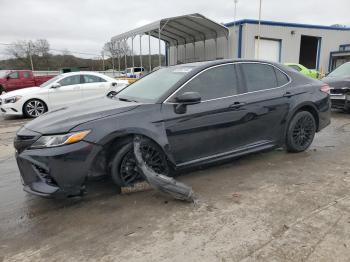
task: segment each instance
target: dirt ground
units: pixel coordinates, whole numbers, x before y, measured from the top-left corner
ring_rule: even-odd
[[[200,202],[196,205],[175,201],[152,190],[117,195],[111,181],[94,182],[94,186],[85,197],[63,200],[46,200],[23,192],[17,167],[15,162],[12,141],[16,130],[24,121],[20,119],[0,120],[0,261],[187,261],[350,261],[350,115],[339,112],[333,112],[332,124],[317,136],[311,148],[306,153],[290,154],[280,150],[252,155],[222,165],[191,172],[177,179],[191,185],[199,197]]]

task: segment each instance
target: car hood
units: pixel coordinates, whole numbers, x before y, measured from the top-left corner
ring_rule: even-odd
[[[331,87],[334,88],[338,88],[349,87],[350,89],[350,77],[326,77],[321,80],[326,83]]]
[[[13,91],[11,91],[1,96],[1,98],[5,99],[10,97],[17,96],[28,95],[32,94],[36,94],[43,91],[43,88],[37,87],[28,87],[30,88],[25,88]]]
[[[132,110],[139,106],[139,103],[131,102],[125,102],[105,97],[87,101],[81,104],[66,107],[51,111],[26,124],[24,128],[43,134],[59,134],[68,132],[75,127],[81,124],[98,119],[118,114]]]

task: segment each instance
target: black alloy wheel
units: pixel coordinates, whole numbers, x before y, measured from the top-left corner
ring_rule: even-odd
[[[316,126],[316,122],[314,116],[309,112],[305,111],[301,111],[296,114],[291,121],[289,125],[287,136],[287,141],[286,143],[288,152],[301,152],[306,150],[312,144],[316,131],[317,127]]]
[[[136,183],[144,180],[143,176],[141,175],[137,166],[136,161],[134,154],[133,147],[133,143],[129,143],[120,149],[115,156],[112,162],[111,174],[114,181],[117,185],[123,187],[128,186],[132,186]],[[159,147],[154,143],[150,140],[144,139],[141,144],[141,150],[144,160],[149,167],[157,173],[165,175],[168,175],[169,173],[168,167],[165,155]]]

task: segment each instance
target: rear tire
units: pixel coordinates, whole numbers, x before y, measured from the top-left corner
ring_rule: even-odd
[[[144,181],[143,176],[139,172],[134,154],[134,148],[132,142],[122,146],[121,148],[115,155],[111,162],[111,176],[113,180],[117,185],[121,187],[132,186],[138,182]],[[152,168],[156,172],[165,175],[169,175],[169,169],[165,155],[160,147],[149,139],[143,139],[141,143],[141,149],[143,157],[148,166]]]
[[[24,115],[29,118],[35,118],[47,112],[47,105],[42,101],[38,99],[31,99],[24,103],[23,110]]]
[[[286,141],[286,145],[287,151],[295,153],[302,152],[309,148],[313,141],[316,131],[317,127],[316,126],[316,122],[314,116],[310,112],[306,111],[301,111],[296,113],[290,122],[287,133]]]

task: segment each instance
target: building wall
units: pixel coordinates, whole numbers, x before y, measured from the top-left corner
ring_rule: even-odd
[[[348,42],[350,38],[350,31],[332,30],[321,29],[289,27],[279,26],[261,25],[261,37],[278,39],[282,39],[281,62],[283,63],[287,62],[298,63],[299,59],[301,35],[306,35],[310,36],[321,37],[321,45],[319,67],[326,71],[327,71],[331,51],[337,51],[340,45]],[[244,24],[243,27],[242,52],[242,58],[254,59],[255,51],[255,38],[258,34],[258,25],[254,24]],[[294,30],[294,34],[290,33]]]
[[[340,45],[349,43],[350,35],[350,31],[307,28],[265,25],[261,24],[261,37],[265,38],[282,39],[281,50],[281,62],[299,63],[299,59],[301,35],[308,35],[322,38],[320,54],[319,68],[327,72],[330,56],[330,52],[339,50]],[[206,53],[204,54],[203,42],[196,42],[196,54],[194,57],[193,44],[187,44],[185,60],[185,49],[183,45],[178,48],[178,62],[185,63],[198,61],[213,60],[217,58],[238,58],[238,49],[240,26],[242,27],[241,38],[242,36],[241,54],[241,58],[254,59],[255,55],[255,38],[258,34],[258,25],[247,23],[229,27],[230,35],[228,41],[228,51],[227,48],[227,42],[226,38],[218,38],[218,53],[216,57],[215,50],[215,40],[210,40],[206,41]],[[176,63],[176,47],[170,47],[169,58],[169,64],[172,65]],[[290,33],[294,30],[294,34]]]

